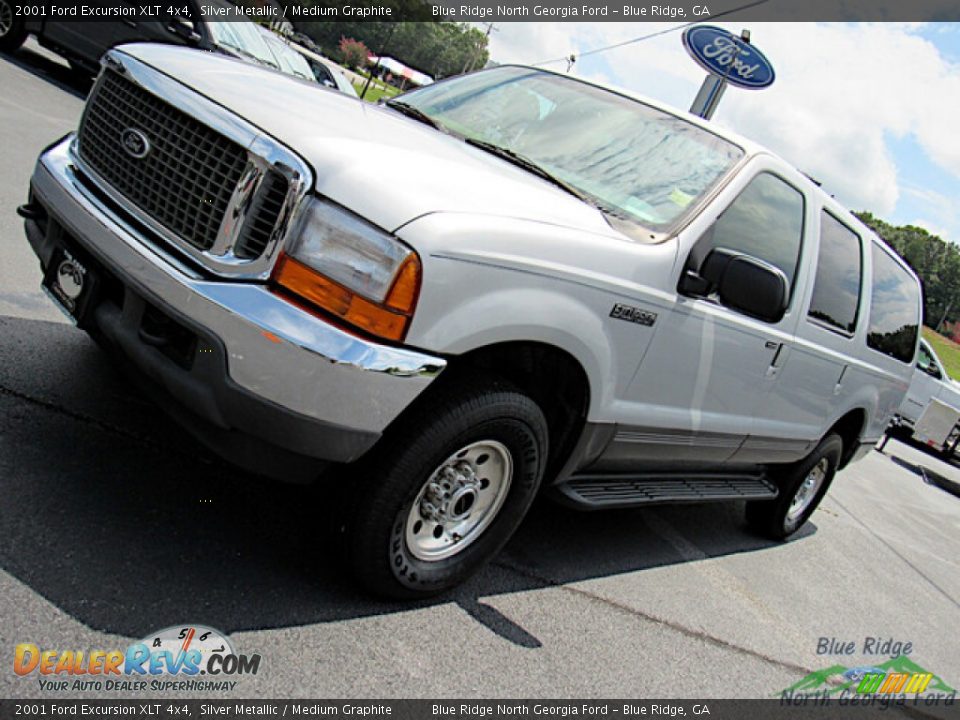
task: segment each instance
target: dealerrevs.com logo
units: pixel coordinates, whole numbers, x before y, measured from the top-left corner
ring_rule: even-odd
[[[230,641],[223,633],[205,626],[193,624],[166,628],[150,635],[122,650],[74,650],[42,649],[34,643],[19,643],[14,650],[14,673],[24,678],[36,678],[42,690],[55,692],[92,691],[232,691],[239,682],[232,677],[244,675],[257,675],[262,657],[258,654],[245,655],[236,653]]]

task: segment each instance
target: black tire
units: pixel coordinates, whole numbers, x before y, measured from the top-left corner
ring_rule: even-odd
[[[493,379],[461,385],[449,385],[428,402],[421,403],[356,467],[345,494],[361,495],[348,510],[348,520],[339,529],[348,568],[359,583],[373,593],[395,599],[413,599],[432,596],[450,589],[467,579],[500,551],[522,521],[536,495],[546,463],[548,437],[546,421],[539,407],[528,397],[508,384]],[[489,524],[477,530],[452,557],[424,560],[413,555],[407,542],[407,528],[415,503],[420,513],[418,498],[433,473],[462,448],[484,441],[493,441],[509,452],[511,472],[498,509],[490,514]]]
[[[748,527],[761,536],[776,540],[784,540],[797,531],[811,516],[827,492],[834,477],[842,455],[843,443],[839,435],[831,434],[822,440],[807,458],[770,474],[771,478],[779,488],[779,496],[772,500],[747,502],[746,517]],[[802,486],[819,466],[824,475],[811,500],[797,516],[790,516],[791,505],[800,492]]]
[[[25,41],[28,35],[22,19],[15,19],[13,3],[9,0],[0,0],[0,51],[9,53],[18,49]]]

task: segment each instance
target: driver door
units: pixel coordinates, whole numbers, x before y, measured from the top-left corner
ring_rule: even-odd
[[[634,424],[621,423],[604,459],[611,466],[629,466],[660,461],[712,467],[730,460],[750,435],[763,435],[764,401],[790,354],[797,316],[794,306],[803,275],[799,272],[807,203],[805,195],[779,173],[780,167],[761,157],[718,197],[712,206],[680,236],[680,263],[673,279],[674,288],[685,271],[697,271],[712,248],[724,248],[745,254],[781,269],[788,279],[790,306],[780,320],[768,323],[721,304],[713,297],[700,297],[678,293],[671,314],[664,318],[628,391]]]

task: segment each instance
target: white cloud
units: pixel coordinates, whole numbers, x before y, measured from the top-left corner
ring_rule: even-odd
[[[924,215],[913,221],[913,224],[922,227],[931,233],[951,242],[960,240],[960,236],[955,231],[960,225],[960,209],[955,202],[945,195],[934,190],[909,186],[903,187],[904,195],[909,196]]]
[[[944,240],[949,240],[949,232],[946,228],[925,219],[917,219],[911,222],[912,225],[922,228],[932,235],[937,236]]]
[[[950,64],[932,43],[917,35],[917,27],[890,23],[872,24],[755,23],[750,26],[754,42],[772,61],[779,77],[771,88],[759,91],[728,89],[715,118],[717,122],[760,142],[823,182],[825,189],[853,209],[868,209],[884,217],[893,212],[901,193],[895,161],[886,139],[911,134],[932,161],[960,179],[960,134],[955,130],[960,111],[960,67]],[[603,53],[614,83],[682,108],[688,107],[705,73],[684,54],[678,32]],[[496,61],[533,63],[614,43],[667,27],[659,24],[607,23],[503,23],[491,38],[492,56]],[[574,72],[584,69],[585,59],[575,65]],[[563,70],[563,63],[547,66]]]

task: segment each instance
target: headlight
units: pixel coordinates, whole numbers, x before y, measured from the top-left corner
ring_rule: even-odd
[[[360,328],[378,336],[393,340],[403,340],[418,296],[421,275],[420,262],[415,252],[397,239],[359,218],[322,200],[312,199],[300,234],[286,250],[274,270],[273,281],[277,285]]]

